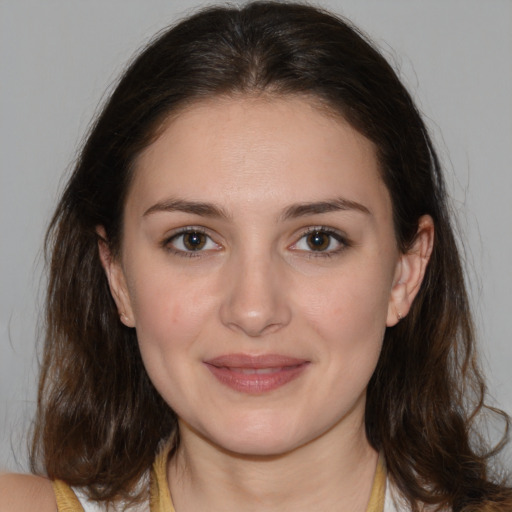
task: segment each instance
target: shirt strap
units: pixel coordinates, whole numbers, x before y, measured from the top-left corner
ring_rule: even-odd
[[[58,512],[84,512],[84,509],[81,504],[74,492],[64,481],[56,479],[52,483],[57,503],[57,508]]]
[[[151,473],[150,496],[150,512],[175,512],[174,506],[173,506],[167,481],[167,463],[170,451],[174,448],[174,441],[173,439],[165,443],[155,459]]]
[[[378,460],[370,497],[367,509],[367,512],[383,512],[384,508],[386,491],[387,478],[384,458],[382,452],[379,456]]]

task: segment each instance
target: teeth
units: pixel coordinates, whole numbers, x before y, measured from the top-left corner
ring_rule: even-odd
[[[230,368],[231,370],[235,372],[249,375],[250,374],[267,374],[279,372],[283,369],[279,367],[275,368],[276,367],[273,368]]]

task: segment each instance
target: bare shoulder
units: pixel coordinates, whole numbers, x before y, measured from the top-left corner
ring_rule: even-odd
[[[51,481],[43,477],[32,475],[4,473],[6,474],[0,474],[0,511],[3,512],[24,512],[30,510],[36,510],[42,512],[55,512],[57,508],[55,497],[52,486]]]

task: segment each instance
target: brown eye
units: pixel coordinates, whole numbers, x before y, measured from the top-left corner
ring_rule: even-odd
[[[202,253],[209,253],[221,250],[222,246],[217,244],[209,235],[202,231],[193,227],[189,228],[186,228],[182,231],[167,239],[163,240],[162,247],[174,254],[182,256],[202,255]]]
[[[307,234],[306,242],[309,248],[314,251],[322,251],[326,250],[329,246],[331,242],[331,235],[321,231],[314,231],[314,232]]]
[[[309,253],[309,256],[315,255],[318,256],[332,256],[340,253],[350,245],[345,236],[337,230],[326,227],[313,227],[305,232],[290,248],[295,251],[299,251],[305,253]]]
[[[190,251],[194,251],[201,250],[205,246],[207,241],[207,237],[204,233],[198,232],[190,232],[182,235],[183,237],[183,244],[186,249]]]

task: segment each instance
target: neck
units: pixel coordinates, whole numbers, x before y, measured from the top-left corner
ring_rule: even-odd
[[[225,451],[181,424],[181,442],[179,450],[169,465],[168,474],[173,501],[177,512],[204,510],[229,512],[234,511],[240,512],[258,509],[273,512],[324,510],[365,512],[370,496],[378,455],[366,439],[363,422],[350,429],[344,428],[342,434],[337,426],[316,439],[287,453],[269,456],[253,456],[237,454]]]

